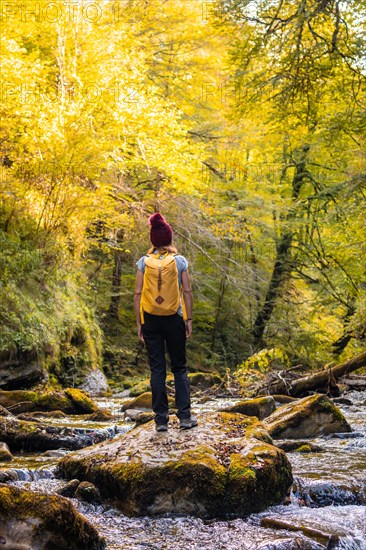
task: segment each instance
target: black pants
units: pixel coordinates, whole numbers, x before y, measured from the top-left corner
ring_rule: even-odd
[[[174,375],[175,385],[175,400],[178,411],[177,416],[181,419],[190,417],[190,389],[187,374],[185,345],[186,341],[185,324],[183,318],[178,313],[167,316],[160,316],[144,313],[144,323],[142,327],[142,331],[147,350],[151,373],[152,405],[155,416],[155,421],[158,425],[167,423],[168,417],[168,403],[166,387],[166,373],[165,342],[171,361],[171,368]]]

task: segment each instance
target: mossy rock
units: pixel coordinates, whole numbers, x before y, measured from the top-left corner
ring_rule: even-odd
[[[107,410],[99,409],[99,410],[89,415],[85,420],[89,422],[89,421],[102,422],[109,422],[115,418],[111,412]]]
[[[123,404],[121,410],[123,412],[129,409],[137,409],[143,411],[152,411],[152,392],[145,392],[134,399]],[[173,399],[168,396],[168,404],[170,408],[174,407],[175,403]]]
[[[60,410],[67,414],[89,414],[98,410],[98,406],[82,391],[74,388],[68,388],[61,392],[47,392],[41,393],[33,391],[16,390],[12,391],[0,391],[0,404],[14,414],[26,413],[36,411],[49,411]]]
[[[86,393],[78,389],[74,388],[65,388],[64,393],[71,401],[77,414],[90,414],[99,410],[99,407],[95,403],[90,397],[86,395]]]
[[[194,373],[188,373],[188,378],[190,385],[193,389],[208,389],[218,385],[222,384],[223,380],[221,376],[217,374],[212,373],[200,372],[196,372]]]
[[[265,397],[260,397],[251,399],[247,399],[240,402],[235,405],[223,409],[224,411],[229,412],[238,413],[250,416],[255,416],[262,420],[267,417],[273,412],[275,411],[276,407],[274,399],[270,395]]]
[[[130,396],[132,397],[136,397],[142,394],[147,392],[151,392],[150,378],[147,378],[143,380],[132,386],[130,390]],[[174,377],[172,374],[168,374],[166,378],[166,384],[168,392],[173,391],[174,387]]]
[[[5,547],[49,549],[53,548],[59,550],[79,550],[83,548],[90,550],[104,550],[106,547],[104,539],[100,536],[94,527],[80,514],[76,511],[69,499],[56,495],[50,495],[28,491],[11,486],[0,484],[0,534],[2,541],[5,541]]]
[[[277,446],[282,449],[286,452],[301,452],[299,453],[306,452],[321,452],[324,450],[320,446],[316,445],[311,442],[307,440],[303,441],[299,440],[284,440],[276,442]]]
[[[49,426],[43,423],[39,420],[35,421],[26,421],[11,417],[0,417],[0,441],[5,441],[12,451],[25,451],[29,452],[42,451],[63,448],[74,450],[82,448],[105,439],[107,435],[101,431],[94,430],[91,434],[85,433],[80,433],[76,430],[72,428],[59,426]]]
[[[273,438],[284,439],[289,439],[310,438],[340,432],[350,432],[351,428],[340,410],[332,401],[322,394],[316,394],[279,407],[274,413],[264,420],[264,424]]]
[[[54,410],[56,411],[37,411],[26,413],[19,414],[18,413],[17,418],[21,420],[33,421],[39,418],[67,418],[67,416],[64,412],[59,410]]]
[[[173,419],[168,432],[156,433],[153,421],[137,427],[128,433],[89,448],[65,456],[59,463],[58,474],[69,479],[77,479],[89,481],[99,488],[103,499],[110,500],[127,515],[137,515],[169,513],[186,513],[204,517],[245,516],[281,502],[285,497],[292,482],[291,466],[284,452],[268,442],[271,438],[258,418],[236,414],[219,412],[200,414],[198,427],[184,431],[178,429],[178,421]]]
[[[0,462],[8,462],[13,460],[13,457],[7,444],[3,442],[0,442]]]
[[[138,425],[146,423],[154,419],[155,415],[152,411],[140,411],[137,409],[128,409],[125,413],[125,417],[134,422]]]

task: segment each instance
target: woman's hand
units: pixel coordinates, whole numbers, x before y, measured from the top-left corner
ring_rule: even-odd
[[[192,334],[192,319],[190,319],[185,322],[186,336],[188,339]]]
[[[142,325],[140,324],[136,325],[138,326],[138,337],[143,343],[144,341],[144,339],[142,331]]]

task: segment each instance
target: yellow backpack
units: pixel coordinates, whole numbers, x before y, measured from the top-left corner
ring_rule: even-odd
[[[148,254],[145,260],[145,268],[142,293],[140,307],[141,322],[144,323],[144,312],[160,316],[174,315],[178,310],[182,299],[182,306],[183,318],[186,319],[186,315],[184,303],[178,281],[178,271],[175,259],[175,255],[166,252],[160,260],[161,252],[156,254]]]

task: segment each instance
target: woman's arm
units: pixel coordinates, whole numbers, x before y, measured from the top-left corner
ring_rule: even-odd
[[[187,270],[182,272],[182,283],[184,298],[184,302],[187,315],[186,328],[186,335],[188,339],[191,336],[192,332],[192,322],[193,300],[193,296],[191,286],[190,278]]]
[[[144,276],[142,271],[138,270],[136,276],[136,280],[134,298],[134,308],[135,314],[138,330],[138,336],[141,341],[143,341],[143,338],[141,326],[140,307],[141,297],[143,285],[143,278]]]

